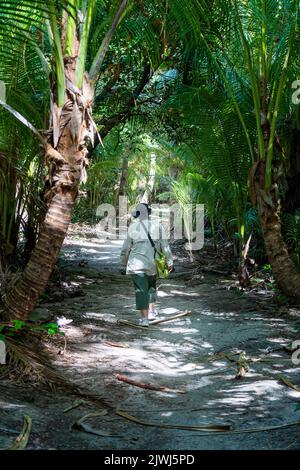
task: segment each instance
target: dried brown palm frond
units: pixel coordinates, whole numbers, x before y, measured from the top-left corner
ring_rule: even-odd
[[[43,345],[40,335],[30,332],[21,343],[12,338],[6,338],[7,362],[6,366],[0,366],[0,378],[7,378],[15,383],[22,384],[24,383],[39,387],[44,386],[49,389],[54,390],[60,390],[100,405],[102,407],[111,409],[114,407],[100,396],[86,392],[79,387],[66,379],[60,372],[56,371],[52,364],[49,356],[46,351],[42,349]]]
[[[60,375],[54,371],[45,353],[41,351],[41,344],[38,345],[37,335],[33,334],[28,334],[28,339],[20,342],[12,338],[6,338],[7,360],[7,364],[0,370],[0,374],[9,378],[18,383],[29,383],[32,385],[38,385],[43,384],[51,388],[59,384]],[[30,341],[31,344],[26,344]]]

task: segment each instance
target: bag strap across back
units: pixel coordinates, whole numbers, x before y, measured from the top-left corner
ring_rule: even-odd
[[[157,250],[154,242],[149,232],[142,221],[140,219],[140,222],[144,229],[147,234],[149,240],[151,244],[154,249],[154,255],[157,251]]]

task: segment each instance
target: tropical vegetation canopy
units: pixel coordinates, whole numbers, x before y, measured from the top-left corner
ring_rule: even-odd
[[[101,204],[112,204],[118,210],[119,196],[127,196],[130,207],[141,201],[154,204],[178,204],[184,215],[186,204],[192,204],[194,221],[196,204],[204,204],[205,244],[214,260],[225,260],[224,270],[237,278],[241,292],[257,288],[258,273],[265,277],[264,285],[287,304],[300,302],[300,80],[300,17],[299,0],[0,0],[0,321],[5,325],[22,328],[43,299],[59,267],[59,259],[70,225],[93,226],[98,222],[97,207]],[[197,253],[188,252],[188,261],[197,268]],[[58,331],[53,323],[49,328],[54,335]]]

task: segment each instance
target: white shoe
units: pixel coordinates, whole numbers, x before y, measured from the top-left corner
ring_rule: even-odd
[[[151,311],[149,309],[148,315],[148,319],[151,320],[155,320],[158,314],[156,309]]]
[[[147,318],[141,318],[138,323],[139,325],[145,327],[149,327],[149,319]]]

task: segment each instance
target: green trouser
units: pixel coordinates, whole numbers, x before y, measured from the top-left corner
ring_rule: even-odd
[[[148,275],[145,273],[137,273],[131,275],[134,284],[136,299],[136,310],[149,309],[149,303],[153,303],[157,300],[156,289],[156,275]]]

